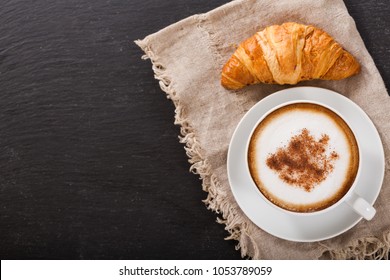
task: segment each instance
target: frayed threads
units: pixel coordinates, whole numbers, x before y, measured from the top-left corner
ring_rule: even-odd
[[[390,256],[390,231],[386,231],[383,235],[381,239],[376,237],[370,237],[360,238],[351,242],[348,246],[344,248],[339,250],[335,250],[329,249],[324,252],[321,259],[354,260],[389,260]]]
[[[225,239],[232,239],[238,241],[237,250],[241,250],[242,258],[249,254],[245,242],[241,242],[241,232],[249,226],[236,214],[236,210],[231,207],[226,198],[228,194],[220,192],[220,184],[215,176],[212,172],[211,166],[208,161],[204,158],[200,143],[198,142],[193,129],[184,116],[184,110],[179,101],[176,97],[176,93],[173,87],[171,78],[166,73],[166,68],[159,62],[157,57],[152,50],[146,39],[134,41],[145,53],[142,59],[150,59],[152,63],[152,68],[156,78],[159,82],[160,87],[174,103],[175,107],[175,119],[174,124],[180,126],[180,131],[179,142],[185,144],[184,149],[191,165],[190,172],[199,175],[202,180],[202,188],[207,194],[207,198],[203,201],[208,209],[223,215],[223,219],[217,221],[226,225],[226,229],[231,235]],[[244,235],[248,237],[249,235]]]

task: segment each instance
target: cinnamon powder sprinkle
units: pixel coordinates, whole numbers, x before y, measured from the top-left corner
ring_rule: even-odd
[[[278,173],[280,179],[289,184],[302,188],[306,191],[309,192],[317,185],[326,179],[329,173],[333,171],[334,166],[333,162],[340,157],[334,150],[327,156],[326,149],[329,143],[329,136],[324,133],[318,141],[311,135],[308,129],[304,128],[300,134],[293,136],[287,146],[279,149],[273,154],[270,154],[266,161],[267,166]]]

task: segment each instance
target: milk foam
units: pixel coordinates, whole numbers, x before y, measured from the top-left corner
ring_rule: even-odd
[[[255,171],[261,180],[266,191],[278,199],[293,204],[313,204],[329,199],[339,192],[341,187],[345,181],[349,168],[351,158],[349,141],[343,130],[330,116],[325,113],[311,110],[304,110],[300,109],[285,112],[272,119],[262,130],[255,143]],[[329,140],[326,152],[327,156],[334,150],[339,156],[333,163],[334,168],[324,181],[315,186],[310,192],[296,186],[290,185],[279,178],[278,173],[268,167],[266,161],[270,154],[276,153],[277,149],[286,146],[294,135],[300,134],[306,128],[309,132],[317,141],[325,134],[329,136]]]

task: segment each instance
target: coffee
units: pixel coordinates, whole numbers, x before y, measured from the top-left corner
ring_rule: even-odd
[[[280,207],[293,212],[315,212],[329,207],[342,198],[352,186],[358,171],[359,163],[359,154],[358,145],[353,133],[345,121],[337,114],[324,106],[312,103],[301,102],[286,105],[271,112],[256,127],[251,137],[248,148],[248,162],[250,174],[261,193],[271,202]]]

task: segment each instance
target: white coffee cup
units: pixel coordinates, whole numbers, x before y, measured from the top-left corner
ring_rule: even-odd
[[[247,169],[262,198],[273,207],[292,215],[316,215],[335,208],[344,203],[348,204],[355,212],[367,220],[371,220],[377,212],[366,200],[358,195],[355,190],[358,184],[361,171],[361,154],[358,137],[341,113],[323,103],[304,100],[296,100],[281,104],[267,112],[257,123],[253,129],[248,140],[246,149],[247,155]],[[329,167],[330,171],[325,169],[313,169],[312,165],[308,164],[307,168],[315,171],[306,171],[305,162],[301,159],[307,159],[298,153],[298,157],[293,154],[297,145],[304,150],[309,163],[314,160],[309,156],[320,154],[320,161],[318,166]],[[281,151],[282,158],[275,169],[271,164],[267,166],[267,162],[273,162],[273,156],[278,155],[277,151]],[[308,190],[305,177],[309,181],[323,180],[317,184],[313,184],[312,189]],[[279,163],[289,162],[298,158],[302,162],[284,165]],[[319,146],[316,153],[310,153],[311,148]],[[299,166],[299,171],[295,172],[291,166]],[[311,179],[310,174],[315,174],[316,180]],[[359,158],[358,163],[351,159]],[[338,156],[330,158],[331,153]],[[354,147],[347,151],[345,147]],[[313,205],[320,205],[317,210]],[[290,143],[293,152],[289,151]],[[303,148],[307,144],[310,149]],[[326,139],[319,136],[326,135]],[[326,152],[320,152],[324,148]],[[345,173],[347,177],[341,177]],[[300,136],[302,141],[298,141]],[[353,138],[354,142],[349,142]],[[344,141],[339,139],[349,139]]]

